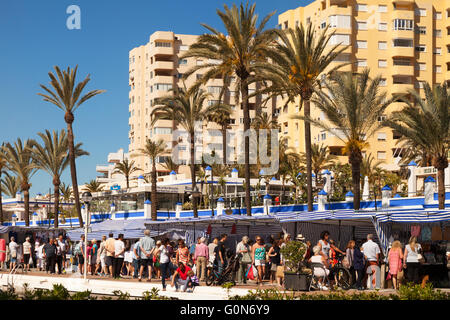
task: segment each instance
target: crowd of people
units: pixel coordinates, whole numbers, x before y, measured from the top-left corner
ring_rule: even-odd
[[[7,261],[11,271],[21,263],[24,271],[29,272],[30,266],[50,274],[72,272],[83,274],[86,259],[87,274],[115,278],[135,278],[139,281],[161,281],[164,292],[168,283],[177,290],[191,290],[205,280],[214,268],[220,274],[228,265],[231,255],[237,262],[232,277],[238,284],[247,284],[247,276],[250,265],[257,269],[256,283],[260,285],[264,281],[274,285],[283,286],[285,263],[282,253],[282,248],[291,241],[301,241],[305,244],[304,266],[309,267],[310,263],[321,264],[321,268],[313,267],[312,271],[319,281],[319,289],[328,290],[324,280],[326,276],[332,283],[334,275],[334,268],[338,263],[339,255],[341,264],[349,270],[353,279],[353,287],[362,290],[367,284],[367,276],[372,280],[371,288],[380,288],[379,280],[380,266],[385,261],[381,251],[372,234],[367,235],[367,242],[349,240],[345,251],[340,250],[327,231],[321,233],[320,238],[314,246],[301,235],[292,240],[290,234],[281,234],[269,237],[265,242],[262,236],[256,236],[254,241],[245,235],[235,248],[227,247],[227,234],[213,239],[208,243],[206,237],[199,237],[195,243],[188,247],[183,239],[175,241],[165,238],[156,241],[150,237],[150,231],[146,230],[143,237],[133,243],[120,233],[116,239],[112,233],[99,240],[94,239],[87,242],[86,249],[84,235],[79,241],[73,242],[61,235],[46,240],[37,238],[33,246],[28,236],[20,246],[12,236],[7,249]],[[387,256],[389,271],[388,277],[392,279],[394,289],[398,288],[398,276],[401,271],[406,269],[406,276],[409,281],[419,283],[419,274],[421,245],[412,236],[409,242],[404,248],[398,240],[393,242]]]

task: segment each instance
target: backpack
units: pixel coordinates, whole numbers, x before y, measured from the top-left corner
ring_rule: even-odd
[[[74,249],[73,254],[74,256],[81,255],[82,255],[81,247],[81,243],[77,243]]]

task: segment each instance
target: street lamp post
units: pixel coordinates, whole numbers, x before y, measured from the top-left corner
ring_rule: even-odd
[[[85,204],[86,208],[85,207],[86,216],[84,228],[84,255],[85,259],[84,260],[84,279],[86,282],[87,278],[87,239],[88,227],[90,223],[89,212],[89,204],[92,199],[92,195],[91,193],[87,191],[82,194],[82,200]]]

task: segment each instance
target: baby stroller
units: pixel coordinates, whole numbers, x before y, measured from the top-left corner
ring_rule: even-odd
[[[206,280],[206,286],[217,285],[221,285],[228,282],[235,284],[235,275],[239,267],[239,260],[238,256],[227,250],[226,257],[226,264],[224,268],[220,274],[218,270],[218,266],[216,262],[214,263],[213,268],[210,274]]]

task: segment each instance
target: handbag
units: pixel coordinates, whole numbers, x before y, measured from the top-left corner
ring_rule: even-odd
[[[251,263],[252,261],[250,254],[247,252],[243,254],[242,257],[241,262],[244,263]]]
[[[276,277],[284,278],[284,266],[280,265],[278,265],[276,271]]]
[[[425,260],[422,254],[418,254],[417,258],[418,258],[419,263],[423,264],[424,262],[425,264]]]

